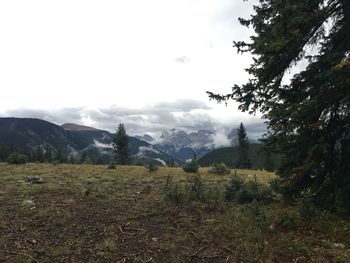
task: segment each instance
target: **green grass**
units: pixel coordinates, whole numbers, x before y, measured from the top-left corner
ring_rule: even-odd
[[[321,213],[309,224],[304,223],[296,213],[295,207],[278,201],[263,206],[255,205],[241,205],[226,202],[222,199],[217,203],[194,202],[178,205],[166,201],[164,197],[164,188],[169,175],[178,183],[184,183],[190,175],[184,173],[181,168],[162,168],[151,173],[144,167],[134,167],[118,166],[114,171],[104,166],[80,165],[60,165],[40,164],[12,165],[0,164],[0,262],[345,262],[349,261],[350,223],[328,213]],[[205,184],[224,190],[233,175],[217,175],[208,173],[209,168],[200,168],[199,172]],[[266,183],[275,177],[274,174],[261,171],[239,170],[235,171],[247,180],[252,180],[255,174],[261,183]],[[23,182],[30,176],[39,176],[45,179],[45,184],[27,184]]]

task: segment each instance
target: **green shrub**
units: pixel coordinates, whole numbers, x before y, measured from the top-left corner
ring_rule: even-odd
[[[143,194],[150,194],[152,190],[152,186],[148,184],[148,185],[145,186],[142,191]]]
[[[230,174],[231,170],[223,163],[215,163],[210,167],[212,168],[208,171],[211,173],[217,174],[221,175]]]
[[[268,186],[264,184],[257,183],[256,179],[253,181],[244,182],[242,178],[238,176],[234,176],[231,180],[225,191],[225,199],[229,201],[236,201],[240,203],[250,203],[255,200],[261,202],[270,202],[273,198],[273,193],[272,189]]]
[[[290,211],[286,210],[282,210],[277,213],[275,221],[276,225],[286,229],[289,229],[295,226],[296,218],[297,220],[297,214],[293,211],[295,210]]]
[[[311,196],[311,191],[303,191],[301,197],[297,199],[297,211],[300,216],[304,222],[308,224],[312,222],[312,221],[315,217],[317,215],[317,211]]]
[[[195,201],[210,202],[214,201],[215,204],[220,198],[221,194],[218,188],[213,188],[208,186],[203,183],[202,178],[198,175],[193,175],[195,176],[190,176],[184,184],[176,183],[173,182],[171,177],[168,177],[167,184],[165,190],[165,196],[166,200],[173,202],[177,204],[182,203],[186,203]]]
[[[176,183],[173,183],[172,178],[170,177],[168,177],[165,189],[165,199],[167,200],[175,203],[178,204],[184,201],[185,197],[184,190],[182,186]]]
[[[226,186],[225,193],[225,199],[228,201],[232,201],[236,199],[238,193],[244,184],[244,180],[240,177],[236,175],[234,176],[233,176],[229,183],[230,184]]]
[[[281,180],[280,178],[276,178],[274,179],[269,182],[269,184],[272,190],[278,193],[282,192],[281,191]]]
[[[56,160],[54,160],[50,163],[55,166],[56,166],[60,164],[60,161]]]
[[[185,191],[186,195],[190,201],[199,200],[204,200],[205,198],[205,187],[201,178],[199,175],[195,175],[189,177],[186,184],[185,185]]]
[[[27,161],[27,156],[22,154],[20,154],[16,152],[15,152],[11,154],[10,154],[8,158],[7,159],[7,163],[10,164],[25,164]]]
[[[207,187],[205,193],[205,200],[207,203],[211,203],[217,205],[222,198],[222,194],[220,190],[217,186],[213,186],[215,187]]]
[[[270,202],[273,198],[273,192],[271,188],[266,185],[257,183],[252,181],[250,181],[246,183],[238,193],[238,201],[241,203],[247,203],[251,202],[255,200],[262,202]]]
[[[115,162],[110,162],[108,165],[107,169],[116,169],[116,166]]]
[[[196,160],[191,160],[191,161],[186,163],[183,167],[183,170],[187,173],[197,173],[199,168],[199,166]]]
[[[237,195],[236,200],[240,203],[250,203],[256,199],[258,198],[258,186],[254,182],[250,181],[246,183],[245,183],[238,192]]]
[[[331,251],[330,256],[332,260],[332,262],[337,263],[349,263],[349,260],[347,256],[346,258],[346,256],[342,254],[337,251]]]
[[[158,170],[159,168],[156,164],[150,163],[151,164],[147,165],[147,168],[149,172],[153,172]]]
[[[243,206],[243,211],[247,216],[250,220],[250,221],[255,227],[261,231],[261,233],[266,233],[268,230],[269,223],[268,222],[268,211],[265,206],[261,205],[257,200],[253,200],[252,202],[248,204]],[[265,240],[264,236],[261,236],[261,238],[260,242],[263,244]]]

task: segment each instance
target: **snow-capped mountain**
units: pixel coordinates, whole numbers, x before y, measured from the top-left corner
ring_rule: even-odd
[[[157,140],[148,141],[155,145],[157,149],[159,149],[171,156],[182,161],[185,161],[192,158],[195,153],[198,158],[205,154],[215,147],[215,132],[207,130],[201,130],[194,132],[188,133],[182,130],[175,129],[171,129],[163,132]]]
[[[174,128],[174,129],[163,131],[160,136],[151,136],[148,134],[141,136],[136,136],[134,137],[148,142],[153,145],[158,149],[166,153],[174,158],[185,162],[190,159],[196,154],[197,158],[199,158],[214,149],[230,146],[236,146],[238,143],[238,129],[236,128],[232,129],[224,128],[217,130],[202,129],[197,131],[187,132],[183,130]],[[250,143],[258,143],[258,141],[249,139]]]
[[[74,133],[89,140],[91,143],[81,150],[93,156],[105,156],[108,160],[112,159],[113,155],[112,151],[113,147],[112,145],[113,135],[107,131],[95,129],[89,127],[72,124],[70,124],[68,129],[66,124],[61,126],[68,130]],[[158,149],[154,146],[148,143],[146,140],[154,140],[151,136],[145,134],[142,138],[134,137],[129,137],[129,141],[130,153],[134,159],[135,162],[138,163],[146,164],[151,162],[166,166],[166,162],[168,162],[171,158],[170,156]],[[178,162],[178,159],[173,161]]]
[[[154,138],[151,136],[147,134],[142,135],[144,136],[135,136],[135,138],[151,143],[154,141]]]

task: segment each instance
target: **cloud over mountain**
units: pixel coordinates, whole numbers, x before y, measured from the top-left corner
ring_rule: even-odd
[[[230,130],[237,127],[242,120],[245,123],[249,136],[254,139],[259,138],[265,132],[266,128],[262,121],[258,118],[241,119],[239,116],[225,120],[218,118],[212,113],[211,108],[205,103],[201,101],[188,99],[186,100],[178,100],[174,102],[166,102],[158,103],[137,108],[120,107],[116,105],[102,108],[91,108],[81,107],[46,110],[42,109],[24,109],[8,110],[0,113],[0,116],[7,116],[31,118],[37,118],[53,122],[58,124],[69,123],[83,124],[110,131],[114,131],[118,123],[123,122],[126,126],[128,131],[131,135],[142,134],[160,135],[165,130],[169,130],[175,128],[188,132],[202,130],[214,130],[219,133],[228,134]],[[217,140],[223,140],[219,136]]]

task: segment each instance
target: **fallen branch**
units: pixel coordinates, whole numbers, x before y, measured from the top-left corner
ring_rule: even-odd
[[[120,226],[119,229],[121,232],[121,233],[126,235],[133,236],[136,234],[134,233],[128,233],[124,231],[123,230]]]
[[[233,253],[231,254],[235,254],[235,251],[230,248],[229,248],[225,246],[220,246],[221,249],[222,247],[222,249],[227,251],[228,252]]]
[[[210,246],[205,246],[203,247],[202,247],[195,252],[194,254],[190,255],[189,256],[189,260],[190,262],[194,259],[192,258],[198,257],[199,254],[207,248]]]
[[[201,239],[198,235],[191,231],[190,230],[189,234],[193,235],[196,239],[201,240]]]

